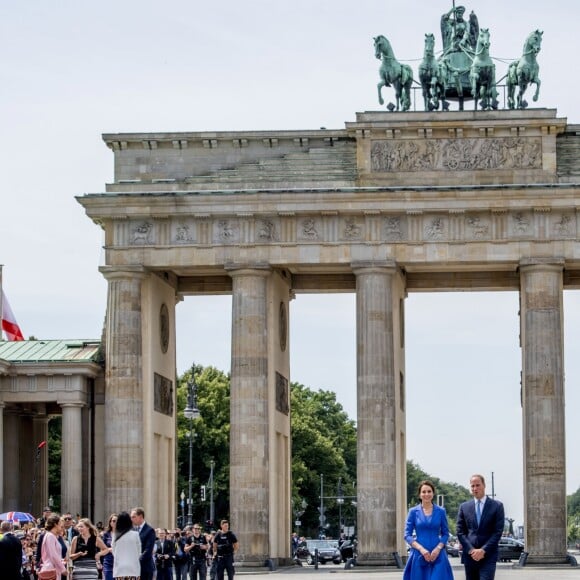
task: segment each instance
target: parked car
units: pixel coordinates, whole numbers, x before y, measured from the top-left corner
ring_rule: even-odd
[[[340,564],[342,560],[341,554],[336,540],[306,540],[306,550],[307,548],[306,560],[307,564],[314,564],[315,550],[318,550],[318,561],[320,564],[324,564],[328,562],[332,562],[336,564]]]
[[[524,550],[524,543],[520,541],[513,538],[507,537],[503,537],[499,540],[498,553],[498,557],[500,561],[505,561],[518,560]]]
[[[457,541],[449,541],[446,545],[446,551],[449,556],[454,557],[458,557],[460,556],[461,544]]]
[[[350,559],[356,557],[356,550],[357,540],[345,540],[339,547],[340,555],[341,553],[342,562],[346,562]]]

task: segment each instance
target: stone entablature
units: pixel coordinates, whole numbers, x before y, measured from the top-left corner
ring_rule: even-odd
[[[566,119],[557,119],[555,110],[536,109],[526,111],[505,111],[430,113],[407,113],[390,116],[375,112],[358,113],[356,123],[346,123],[347,131],[357,135],[358,154],[359,186],[397,185],[401,183],[420,185],[459,185],[467,183],[475,185],[498,184],[557,183],[556,160],[556,137],[566,129]]]

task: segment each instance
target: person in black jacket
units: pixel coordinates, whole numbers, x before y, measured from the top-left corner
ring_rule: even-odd
[[[226,519],[220,521],[220,529],[214,537],[213,548],[214,557],[217,557],[217,580],[224,580],[224,571],[227,571],[228,580],[233,580],[234,572],[234,555],[239,546],[237,538],[229,529],[229,523]]]
[[[172,580],[172,570],[174,557],[176,553],[176,549],[175,544],[168,536],[167,530],[159,528],[157,532],[158,539],[155,544],[155,557],[157,572],[157,580]]]
[[[23,551],[21,542],[13,533],[12,522],[5,521],[0,524],[0,533],[3,535],[0,541],[0,566],[1,576],[3,580],[22,580],[22,561]]]

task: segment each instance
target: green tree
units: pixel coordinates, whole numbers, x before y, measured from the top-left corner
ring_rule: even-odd
[[[229,515],[229,480],[230,382],[229,376],[213,367],[195,366],[194,373],[197,390],[197,406],[200,412],[200,417],[191,421],[182,416],[187,400],[188,383],[191,379],[191,368],[178,379],[177,396],[178,474],[178,496],[183,491],[187,499],[189,478],[189,436],[191,427],[193,432],[192,445],[192,490],[193,520],[201,522],[209,520],[210,514],[210,491],[207,487],[205,502],[201,498],[201,485],[208,485],[212,460],[215,464],[214,473],[214,488],[215,520]],[[187,517],[187,505],[184,510]]]
[[[350,502],[349,496],[355,496],[356,466],[356,429],[354,421],[349,419],[341,404],[336,401],[336,395],[332,392],[320,390],[316,392],[298,383],[291,383],[292,482],[292,504],[299,507],[304,499],[308,503],[302,518],[301,532],[313,536],[319,531],[321,476],[323,474],[323,497],[329,498],[324,501],[327,528],[325,532],[336,537],[338,533],[338,520],[339,508],[336,499],[329,499],[338,497],[338,484],[340,478],[343,494],[347,497],[343,506],[343,521],[348,519]]]
[[[49,497],[53,498],[53,511],[60,512],[61,506],[61,475],[62,429],[62,417],[58,415],[50,418],[48,425],[48,482],[49,480],[48,489]]]

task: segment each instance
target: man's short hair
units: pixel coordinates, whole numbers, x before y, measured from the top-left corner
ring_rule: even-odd
[[[142,507],[136,507],[131,510],[131,511],[135,513],[135,514],[144,518],[145,516],[144,508]]]
[[[3,521],[0,525],[0,531],[3,533],[12,531],[12,522],[8,521]]]

